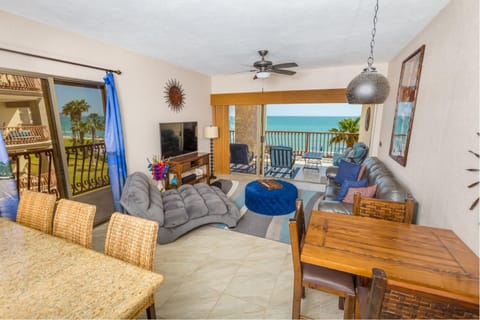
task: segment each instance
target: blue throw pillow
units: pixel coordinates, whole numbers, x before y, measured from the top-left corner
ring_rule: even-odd
[[[339,191],[336,196],[336,201],[342,201],[345,197],[348,192],[348,188],[353,188],[366,187],[368,183],[368,179],[366,178],[359,181],[345,180],[342,184]]]
[[[353,181],[357,180],[359,172],[360,172],[361,168],[361,166],[355,163],[348,162],[340,159],[339,163],[339,167],[336,176],[334,180],[337,184],[341,185],[345,180],[349,180]]]

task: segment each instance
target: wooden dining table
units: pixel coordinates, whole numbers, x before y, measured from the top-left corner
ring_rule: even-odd
[[[379,268],[384,270],[389,280],[403,285],[412,289],[478,305],[479,301],[479,258],[453,231],[444,229],[410,224],[406,224],[371,218],[323,212],[314,210],[311,214],[301,255],[302,262],[342,271],[365,277],[372,278],[372,268]]]
[[[53,236],[4,219],[0,219],[0,318],[131,318],[137,316],[145,307],[145,300],[153,294],[163,281],[163,275],[149,271]]]

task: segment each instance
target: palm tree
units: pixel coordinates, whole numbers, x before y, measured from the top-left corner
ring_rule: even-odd
[[[91,131],[92,139],[92,144],[94,144],[95,143],[96,133],[97,130],[102,130],[105,128],[105,124],[103,120],[101,119],[97,113],[92,113],[88,116],[87,120],[87,124]]]
[[[338,128],[332,128],[328,131],[338,133],[330,139],[329,143],[332,144],[336,143],[337,144],[344,142],[347,147],[352,147],[354,143],[358,141],[358,135],[353,135],[350,133],[358,133],[359,129],[359,122],[360,118],[358,117],[354,119],[350,118],[341,119],[338,123]]]
[[[81,116],[82,112],[87,112],[91,106],[83,99],[74,99],[65,104],[62,108],[61,114],[70,117],[73,139],[73,145],[76,145],[76,137],[80,132],[77,131],[78,128],[78,124],[81,120]]]
[[[87,122],[79,121],[74,121],[72,124],[72,132],[75,132],[74,145],[76,145],[76,135],[77,133],[79,137],[79,141],[80,145],[84,145],[84,141],[85,133],[89,131],[90,129],[89,124],[88,126]]]

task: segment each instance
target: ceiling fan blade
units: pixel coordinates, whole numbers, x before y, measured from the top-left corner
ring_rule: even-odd
[[[269,70],[270,72],[286,75],[293,75],[297,72],[294,71],[278,69],[273,69]]]
[[[258,78],[256,74],[255,74],[253,78],[253,80],[259,79]]]
[[[286,63],[276,64],[271,67],[273,68],[285,68],[298,67],[297,63],[293,62],[289,62],[291,63]]]

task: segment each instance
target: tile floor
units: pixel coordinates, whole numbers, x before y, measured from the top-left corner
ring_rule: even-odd
[[[287,244],[209,226],[204,226],[191,232],[172,243],[157,246],[155,258],[155,271],[165,276],[165,281],[156,294],[156,316],[163,319],[291,319],[292,286],[293,276],[290,248]],[[302,302],[302,315],[317,319],[326,319],[343,318],[343,312],[337,308],[338,300],[336,296],[313,290],[307,289],[305,298]],[[94,229],[93,242],[95,250],[103,251],[107,224],[102,224]]]

